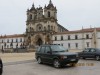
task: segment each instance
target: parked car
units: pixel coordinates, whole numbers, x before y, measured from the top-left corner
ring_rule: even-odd
[[[3,69],[3,64],[1,58],[0,59],[0,75],[2,75]]]
[[[68,52],[68,49],[66,49],[62,46],[58,45],[41,45],[36,52],[35,55],[36,58],[38,63],[41,64],[41,63],[45,63],[54,64],[52,65],[56,68],[60,68],[58,67],[64,66],[68,64],[73,64],[73,65],[77,64],[79,59],[78,58],[78,53],[74,53]]]
[[[97,61],[100,60],[100,49],[94,48],[87,48],[81,52],[79,52],[79,57],[84,59],[89,58],[95,58]]]

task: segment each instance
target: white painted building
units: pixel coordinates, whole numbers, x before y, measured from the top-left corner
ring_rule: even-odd
[[[57,8],[54,6],[52,1],[50,0],[48,5],[43,8],[41,7],[35,8],[34,3],[33,4],[30,10],[29,8],[27,11],[26,31],[25,36],[23,35],[25,34],[10,35],[0,36],[0,50],[2,50],[14,48],[20,48],[26,45],[28,46],[26,47],[31,47],[43,44],[47,44],[47,43],[51,44],[51,43],[55,44],[59,44],[71,50],[81,50],[85,48],[100,48],[100,28],[92,28],[84,29],[73,31],[69,31],[61,25],[58,23],[57,16]]]
[[[14,48],[20,48],[24,47],[25,43],[24,45],[25,41],[24,34],[19,34],[15,35],[8,35],[0,36],[0,50],[4,50]]]
[[[86,28],[88,29],[84,29],[73,31],[62,32],[53,34],[52,39],[53,44],[59,44],[65,47],[66,48],[68,48],[70,50],[83,50],[85,48],[100,48],[100,28]],[[16,35],[10,35],[0,36],[0,50],[5,49],[3,50],[14,48],[20,48],[25,47],[25,38],[24,34],[18,34]]]
[[[70,31],[62,33],[58,33],[54,34],[52,38],[53,40],[53,44],[59,44],[65,47],[66,48],[70,49],[71,50],[83,50],[85,48],[100,48],[100,28],[89,28],[87,29],[78,30],[74,31]]]

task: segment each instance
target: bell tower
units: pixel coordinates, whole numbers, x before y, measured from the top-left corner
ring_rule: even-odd
[[[58,25],[57,25],[58,23],[57,23],[57,10],[55,6],[53,4],[51,0],[49,1],[49,4],[47,6],[45,5],[45,7],[44,7],[44,16],[48,23],[48,25],[47,25],[49,30],[49,26],[50,26],[50,29],[55,32],[58,32]],[[48,25],[50,25],[48,26]]]
[[[27,9],[27,14],[26,27],[26,45],[31,45],[31,38],[33,34],[35,29],[34,24],[37,17],[37,11],[34,5],[34,3],[33,3],[31,8],[29,9]]]
[[[45,4],[44,10],[44,14],[45,18],[55,18],[53,19],[57,20],[57,10],[55,6],[54,8],[54,6],[51,0],[50,0],[48,5],[46,6]]]
[[[34,6],[34,2],[30,10],[28,8],[27,11],[27,21],[31,20],[35,20],[37,11],[36,10]]]
[[[39,6],[39,8],[37,8],[37,19],[39,19],[43,17],[43,8]]]
[[[26,45],[29,46],[34,46],[44,44],[51,44],[52,42],[52,36],[53,34],[58,32],[59,31],[58,29],[57,14],[57,10],[55,6],[53,4],[51,0],[50,0],[48,5],[47,6],[45,5],[43,9],[41,6],[40,6],[36,8],[35,9],[34,3],[33,3],[31,8],[27,10],[27,14],[26,29]]]

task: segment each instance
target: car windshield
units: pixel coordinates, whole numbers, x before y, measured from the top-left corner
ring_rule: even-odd
[[[55,52],[64,52],[68,50],[62,46],[58,45],[53,45],[55,46],[51,46],[52,51]]]

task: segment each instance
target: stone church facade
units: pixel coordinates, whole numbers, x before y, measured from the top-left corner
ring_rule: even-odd
[[[55,6],[53,4],[51,0],[50,0],[48,5],[46,6],[45,4],[44,8],[40,7],[40,6],[37,8],[36,9],[33,2],[33,4],[30,10],[29,8],[27,11],[27,15],[26,28],[26,45],[33,46],[44,44],[49,44],[53,43],[52,40],[53,33],[54,34],[59,32],[63,32],[68,31],[68,30],[59,24],[58,25],[57,18],[57,10]]]
[[[26,29],[25,34],[8,35],[3,35],[5,36],[1,35],[0,38],[0,51],[5,50],[6,50],[10,49],[15,48],[13,49],[20,48],[18,49],[23,48],[29,47],[27,48],[32,48],[36,46],[39,46],[43,44],[58,44],[64,46],[64,47],[69,49],[70,50],[83,50],[85,48],[100,48],[100,30],[99,26],[98,28],[85,28],[85,29],[83,28],[78,30],[70,31],[68,30],[58,23],[57,16],[57,9],[53,4],[51,0],[50,0],[48,5],[45,5],[44,8],[39,6],[40,7],[36,8],[35,9],[34,2],[31,8],[27,10],[27,16],[26,25]]]

